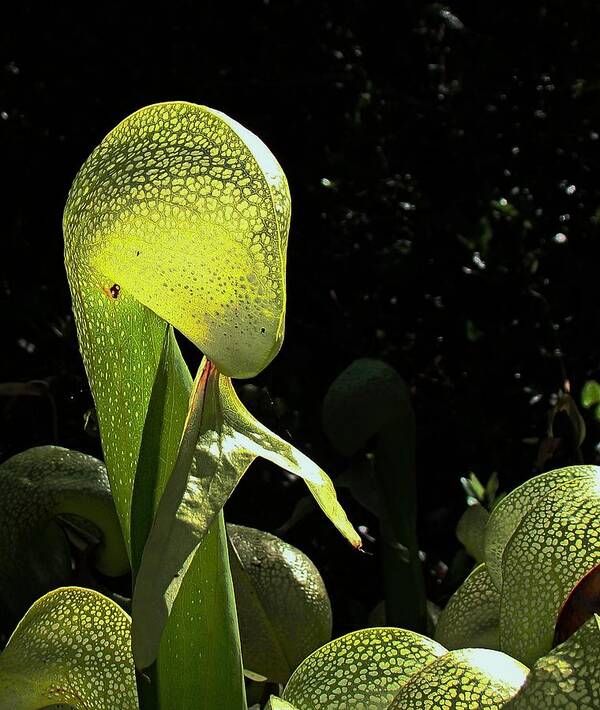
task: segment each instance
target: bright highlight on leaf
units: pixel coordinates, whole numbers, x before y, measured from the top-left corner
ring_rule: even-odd
[[[127,545],[132,489],[143,426],[167,322],[173,325],[197,345],[226,375],[249,377],[263,369],[277,353],[283,339],[285,308],[285,264],[291,202],[285,176],[275,158],[258,138],[223,113],[181,101],[146,106],[121,122],[92,153],[73,182],[64,214],[65,258],[82,355],[96,404],[106,462]]]
[[[130,646],[130,619],[124,611],[109,599],[94,591],[75,587],[67,587],[50,592],[35,603],[17,626],[0,658],[0,707],[12,710],[33,710],[62,702],[79,710],[136,710],[138,706],[133,662]]]
[[[394,700],[389,706],[389,710],[422,710],[428,708],[439,710],[471,710],[478,707],[487,710],[501,710],[505,704],[523,684],[527,675],[528,669],[516,660],[500,652],[494,650],[469,648],[450,652],[434,661],[410,678],[402,687]]]

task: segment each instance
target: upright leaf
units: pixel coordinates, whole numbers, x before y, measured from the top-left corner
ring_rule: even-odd
[[[285,307],[285,256],[290,209],[289,193],[282,169],[263,143],[239,124],[218,111],[181,101],[144,107],[121,122],[90,155],[73,183],[64,213],[65,258],[82,352],[96,403],[107,464],[127,540],[130,502],[141,435],[167,321],[192,340],[226,374],[244,377],[253,375],[267,365],[281,345]]]
[[[374,453],[372,476],[362,475],[359,466],[353,466],[349,484],[358,500],[378,515],[381,537],[381,551],[387,623],[422,631],[426,629],[426,599],[416,532],[416,509],[415,420],[408,388],[396,371],[382,361],[364,358],[355,361],[341,373],[331,385],[323,403],[323,426],[334,447],[343,455],[350,457],[362,452]]]
[[[490,578],[485,564],[480,564],[471,573],[451,598],[446,607],[440,615],[435,633],[436,640],[451,650],[470,647],[494,649],[499,650],[500,594]]]
[[[583,575],[600,563],[600,469],[593,469],[595,476],[575,479],[556,487],[538,501],[536,507],[528,513],[510,539],[503,557],[503,582],[501,602],[500,631],[501,648],[530,666],[552,648],[556,623],[561,607]]]
[[[204,376],[200,371],[192,401],[192,409],[202,413],[200,418],[190,415],[187,421],[198,425],[198,437],[191,470],[184,466],[176,467],[165,489],[144,551],[133,597],[133,646],[136,663],[142,669],[154,661],[163,628],[195,553],[215,516],[219,512],[250,464],[257,456],[261,456],[302,477],[320,506],[340,531],[358,548],[361,544],[360,538],[352,527],[338,501],[331,481],[319,467],[290,444],[281,439],[257,421],[243,406],[236,394],[230,379],[222,375],[213,367]],[[145,624],[145,618],[153,618],[153,625]]]
[[[535,509],[542,498],[557,486],[575,479],[586,479],[595,478],[600,468],[592,466],[569,466],[541,474],[527,481],[504,497],[493,510],[488,521],[485,532],[485,559],[488,571],[497,589],[501,591],[503,578],[502,569],[502,560],[506,546],[517,528],[530,511]]]
[[[285,307],[285,255],[291,205],[284,173],[264,144],[235,121],[212,109],[182,102],[171,102],[147,107],[126,118],[105,138],[84,164],[71,189],[64,214],[65,256],[81,350],[95,401],[106,462],[126,544],[131,549],[130,514],[142,434],[168,323],[176,326],[228,374],[242,377],[251,376],[268,364],[281,345]],[[179,651],[197,665],[205,639],[190,630],[200,619],[189,605],[172,627],[184,624],[189,633]],[[210,557],[227,577],[228,572],[222,520],[213,539]],[[207,593],[214,594],[222,582],[208,579],[196,573],[196,584],[202,580]],[[220,626],[236,636],[235,615],[227,611]],[[175,702],[174,694],[186,684],[171,687],[171,702]],[[218,654],[212,654],[213,662],[222,670]],[[163,464],[158,480],[169,473]],[[203,670],[210,676],[209,664]]]

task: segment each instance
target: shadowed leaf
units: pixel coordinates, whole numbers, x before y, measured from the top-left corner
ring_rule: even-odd
[[[244,664],[245,668],[280,683],[284,683],[303,659],[331,638],[331,609],[325,586],[315,566],[303,553],[273,535],[239,525],[228,525],[232,574],[235,589]]]
[[[600,564],[587,573],[574,587],[559,613],[556,625],[553,646],[563,643],[594,614],[600,613]]]
[[[435,633],[436,640],[451,650],[472,647],[499,650],[500,596],[487,572],[486,565],[482,564],[475,568],[451,598],[446,607],[440,615]]]

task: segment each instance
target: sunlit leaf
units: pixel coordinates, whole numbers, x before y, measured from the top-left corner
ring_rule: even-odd
[[[319,505],[337,527],[355,546],[360,547],[361,541],[338,502],[333,484],[322,470],[294,447],[271,432],[247,412],[237,397],[230,379],[222,375],[214,368],[209,368],[204,376],[202,370],[196,380],[196,390],[192,402],[195,409],[201,413],[198,438],[191,469],[188,474],[183,466],[174,471],[165,489],[144,551],[133,597],[133,648],[137,666],[143,668],[154,660],[164,624],[195,552],[215,516],[219,512],[252,461],[259,455],[303,478]],[[153,624],[144,623],[147,618],[152,618]]]
[[[520,688],[524,682],[527,675],[528,669],[516,660],[499,651],[471,648],[452,651],[428,664],[425,668],[415,674],[403,685],[390,705],[388,710],[422,710],[426,708],[446,708],[454,710],[472,710],[476,708],[484,708],[488,710],[501,710]]]
[[[170,707],[175,703],[179,710],[185,708],[196,709],[198,695],[202,695],[208,706],[220,704],[233,708],[245,708],[241,653],[227,548],[223,515],[218,513],[188,571],[161,639],[158,662],[145,672],[150,681],[138,685],[143,708]],[[166,334],[160,363],[152,390],[151,407],[146,418],[132,504],[132,553],[136,572],[155,508],[168,476],[178,457],[179,441],[187,412],[187,402],[191,388],[191,378],[179,351],[171,327]],[[205,664],[197,661],[205,655],[209,660]]]
[[[505,706],[505,710],[531,710],[572,708],[578,710],[596,710],[600,705],[600,617],[595,615],[571,637],[571,638],[535,663],[525,683],[517,695]]]
[[[130,619],[122,609],[107,598],[95,591],[73,587],[68,587],[49,592],[32,606],[16,628],[0,658],[0,707],[12,710],[34,710],[54,704],[63,703],[80,710],[138,710],[133,661],[130,646]]]
[[[81,349],[95,401],[105,457],[126,543],[130,547],[130,516],[134,480],[146,416],[168,322],[178,328],[227,373],[241,377],[253,375],[268,364],[281,345],[285,307],[285,258],[290,210],[289,194],[283,172],[264,144],[235,121],[212,109],[179,101],[146,107],[125,119],[102,141],[83,166],[73,184],[64,214],[65,257]],[[199,618],[180,607],[172,626],[184,625],[188,631],[186,652],[180,644],[182,658],[195,662],[203,642],[200,633],[192,644],[192,628]],[[224,529],[221,523],[211,554],[216,565],[221,558],[228,576],[226,553],[222,553]],[[170,696],[188,686],[199,675],[182,673]],[[162,460],[158,484],[168,473],[167,460]],[[230,614],[223,619],[223,629],[236,616]],[[196,570],[195,582],[207,579]]]
[[[284,700],[276,696],[271,695],[269,700],[266,706],[265,705],[265,710],[299,710],[295,706]]]
[[[145,107],[122,121],[91,154],[73,182],[64,214],[65,259],[82,353],[95,400],[107,465],[126,539],[129,543],[129,510],[141,435],[167,322],[178,328],[227,373],[248,377],[264,367],[276,353],[282,340],[285,305],[285,258],[290,209],[289,193],[283,172],[264,144],[235,121],[212,109],[183,102],[172,102]]]
[[[501,649],[530,665],[551,649],[558,615],[566,599],[583,575],[600,563],[600,469],[589,467],[591,475],[574,479],[554,488],[543,497],[537,500],[534,508],[528,512],[506,546],[502,562],[503,572],[500,629]]]
[[[485,564],[480,564],[468,577],[451,598],[439,617],[434,638],[450,650],[465,648],[486,648],[499,650],[500,595],[489,576]]]
[[[399,689],[411,676],[445,653],[446,649],[434,641],[414,632],[390,627],[365,629],[356,631],[334,640],[317,650],[303,662],[293,674],[284,690],[283,699],[303,710],[341,710],[363,707],[382,709],[388,708]]]
[[[275,682],[284,683],[303,659],[331,638],[331,609],[325,586],[315,566],[301,551],[270,534],[242,526],[228,525],[232,574],[235,590],[245,670],[257,672]]]
[[[542,474],[527,481],[504,497],[494,508],[486,527],[485,538],[485,559],[488,571],[497,589],[502,590],[502,556],[511,537],[521,522],[531,510],[535,509],[541,499],[557,486],[574,479],[595,479],[600,468],[592,466],[570,466]]]

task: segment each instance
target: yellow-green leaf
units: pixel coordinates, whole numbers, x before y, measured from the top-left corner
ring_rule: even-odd
[[[251,528],[231,524],[227,526],[230,543],[230,557],[240,629],[244,668],[276,682],[285,683],[298,665],[313,651],[330,640],[332,619],[329,600],[322,578],[311,560],[299,550],[273,535]]]
[[[281,345],[285,310],[285,259],[291,202],[285,176],[272,154],[258,138],[221,112],[184,102],[170,102],[146,107],[129,116],[110,132],[85,162],[73,183],[64,213],[65,259],[82,353],[96,404],[105,456],[126,540],[129,544],[129,510],[140,439],[167,321],[180,330],[229,376],[250,377],[268,364]]]
[[[452,597],[440,615],[435,633],[435,639],[450,650],[473,647],[499,650],[500,595],[489,576],[484,563],[474,569]]]
[[[266,706],[265,705],[265,710],[298,710],[295,706],[284,700],[276,696],[271,695],[269,700]]]
[[[431,639],[411,631],[390,627],[386,628],[372,628],[356,631],[334,640],[317,650],[303,662],[293,674],[284,690],[283,699],[302,710],[343,710],[363,707],[372,710],[386,710],[401,686],[414,674],[445,653],[446,649]]]
[[[539,501],[555,487],[571,480],[581,478],[585,479],[594,478],[600,469],[594,466],[570,466],[541,474],[527,481],[504,497],[493,510],[486,527],[485,536],[485,560],[488,571],[497,589],[502,590],[502,558],[506,547],[511,537],[521,522],[531,510],[535,509]]]
[[[527,675],[528,669],[516,660],[499,651],[470,648],[452,651],[437,659],[415,674],[405,683],[389,706],[389,710],[423,710],[427,708],[438,710],[501,710],[507,701],[511,699],[523,684]]]
[[[559,611],[573,588],[586,573],[600,563],[600,469],[590,467],[590,475],[572,480],[554,488],[542,498],[537,500],[535,509],[530,510],[510,539],[503,556],[503,583],[501,603],[500,631],[501,649],[530,665],[551,649]]]
[[[532,668],[527,680],[517,695],[505,706],[505,710],[549,710],[571,708],[578,710],[597,710],[600,706],[600,616],[594,615],[589,621],[564,643],[547,655],[540,658]]]
[[[123,610],[107,598],[95,591],[74,587],[66,587],[48,593],[32,606],[16,628],[0,658],[0,707],[12,710],[33,710],[62,702],[79,710],[137,710],[138,706],[133,662],[130,645],[130,619]]]

